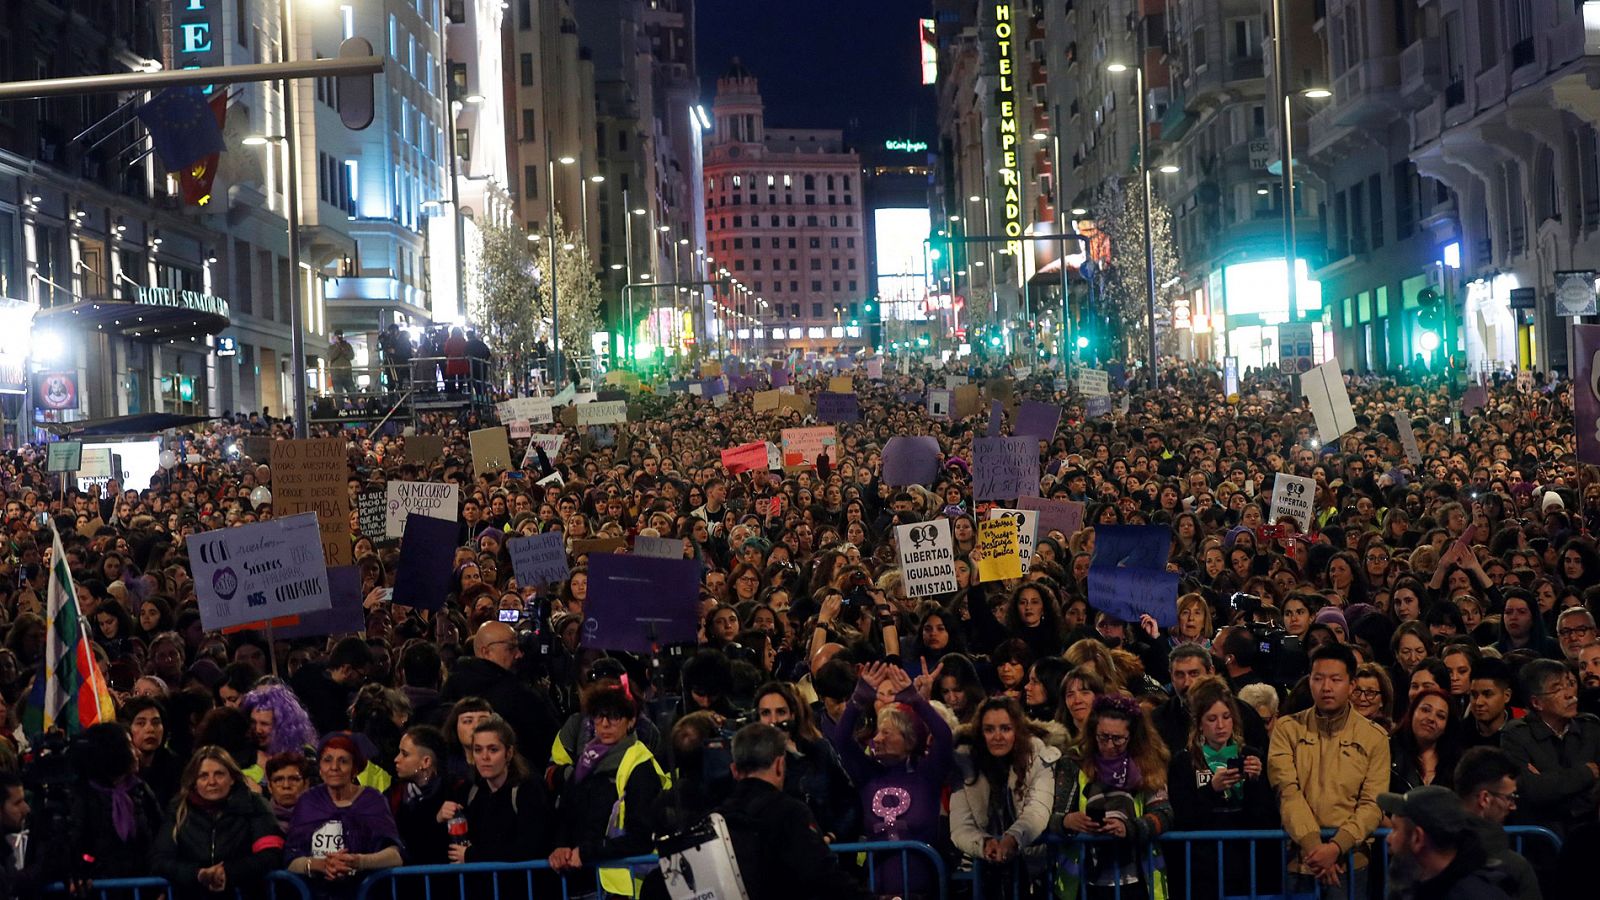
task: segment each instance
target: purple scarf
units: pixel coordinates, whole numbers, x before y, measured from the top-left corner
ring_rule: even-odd
[[[127,776],[111,787],[106,787],[95,781],[90,781],[91,786],[97,791],[109,797],[111,807],[113,828],[120,840],[127,842],[133,838],[137,829],[135,806],[130,792],[141,783],[135,776]]]
[[[1095,770],[1096,780],[1112,788],[1131,792],[1137,790],[1142,780],[1142,776],[1137,764],[1127,752],[1110,759],[1095,758]]]
[[[587,743],[575,763],[573,777],[574,783],[581,783],[610,752],[623,742],[608,745],[601,742],[597,737]]]

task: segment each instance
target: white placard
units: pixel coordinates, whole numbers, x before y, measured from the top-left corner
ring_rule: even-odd
[[[945,375],[945,389],[953,391],[955,387],[969,384],[969,377],[965,375]]]
[[[1109,383],[1108,374],[1103,370],[1080,368],[1077,372],[1079,391],[1084,397],[1100,397],[1109,396]]]
[[[958,587],[954,563],[955,556],[950,520],[942,517],[934,520],[895,527],[896,542],[907,597],[919,598],[957,591]]]
[[[1413,466],[1422,464],[1422,458],[1409,413],[1404,410],[1398,410],[1394,416],[1399,438],[1402,444],[1407,459]]]
[[[510,400],[498,405],[508,407],[510,414],[509,418],[503,417],[503,421],[519,421],[531,424],[548,424],[553,422],[553,402],[551,398],[543,397],[524,397]]]
[[[553,465],[557,455],[564,442],[564,434],[531,434],[529,438],[529,444],[522,462],[521,466],[526,467],[537,463],[537,458],[536,448],[542,447]]]
[[[552,404],[556,406],[564,405],[573,401],[576,396],[576,386],[569,384],[552,397]]]
[[[953,405],[953,391],[932,389],[928,393],[928,414],[931,419],[947,420],[950,418]]]
[[[727,406],[730,401],[730,395],[727,393],[722,393],[713,397],[713,406],[719,408]]]
[[[1299,523],[1301,533],[1310,533],[1312,525],[1316,490],[1313,478],[1276,473],[1269,516],[1269,524],[1277,524],[1281,517],[1291,517]]]
[[[310,512],[243,526],[198,533],[185,538],[194,574],[194,585],[203,627],[208,631],[332,608],[328,577],[316,512]]]
[[[1019,543],[1021,563],[1024,573],[1028,571],[1037,536],[1038,516],[1034,511],[995,507],[990,509],[987,518],[992,520],[1003,517],[1012,517],[1018,521]]]
[[[1317,366],[1300,376],[1300,393],[1308,399],[1316,424],[1319,438],[1324,444],[1333,442],[1356,426],[1355,418],[1343,376],[1335,359]]]
[[[387,483],[386,503],[385,534],[388,539],[399,539],[403,537],[406,516],[413,513],[442,520],[455,521],[459,520],[459,489],[457,485],[431,482],[415,482],[391,481]]]
[[[577,426],[582,427],[625,423],[627,419],[627,402],[623,400],[614,401],[598,401],[581,404],[577,408]]]

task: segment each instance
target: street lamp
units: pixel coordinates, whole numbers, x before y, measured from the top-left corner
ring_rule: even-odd
[[[1147,364],[1149,368],[1150,387],[1152,391],[1159,389],[1159,380],[1155,306],[1156,284],[1151,209],[1152,196],[1148,152],[1148,114],[1145,99],[1145,74],[1142,66],[1131,67],[1135,74],[1138,115],[1138,157],[1141,176],[1147,298],[1146,309],[1146,323],[1148,331],[1148,349]],[[1121,63],[1112,63],[1105,66],[1108,72],[1115,74],[1129,71],[1130,67]],[[1179,167],[1168,164],[1161,167],[1161,171],[1168,174],[1177,172]]]

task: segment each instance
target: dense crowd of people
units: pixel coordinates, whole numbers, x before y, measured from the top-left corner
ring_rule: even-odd
[[[935,849],[954,871],[979,865],[1008,896],[1152,897],[1324,892],[1324,896],[1537,897],[1565,886],[1556,858],[1513,853],[1501,825],[1545,826],[1579,859],[1600,827],[1600,642],[1593,611],[1600,602],[1600,486],[1576,460],[1568,381],[1494,381],[1482,409],[1463,410],[1445,386],[1350,376],[1356,428],[1321,442],[1290,377],[1254,372],[1231,404],[1213,368],[1171,365],[1159,391],[1129,390],[1127,407],[1094,417],[1056,372],[977,363],[894,368],[882,379],[853,370],[862,414],[818,465],[729,475],[719,453],[810,420],[803,409],[756,413],[749,390],[721,399],[654,386],[631,402],[629,423],[588,429],[534,425],[567,440],[524,472],[474,472],[466,444],[477,415],[425,418],[417,431],[447,437],[441,459],[407,462],[404,432],[344,429],[352,493],[393,479],[458,483],[462,498],[451,592],[433,613],[389,603],[402,549],[352,532],[366,631],[272,642],[260,631],[208,632],[199,615],[185,536],[270,519],[271,468],[228,453],[247,436],[288,437],[287,424],[258,416],[226,418],[188,436],[200,463],[180,461],[142,492],[113,483],[62,493],[39,445],[7,454],[0,472],[7,543],[0,555],[0,896],[29,896],[52,882],[158,875],[182,898],[258,888],[275,869],[306,878],[321,896],[351,896],[361,877],[392,866],[536,860],[601,894],[665,896],[661,873],[622,863],[718,810],[729,824],[751,897],[860,896],[866,881],[826,844],[913,840]],[[1048,400],[1064,410],[1058,431],[1040,442],[1040,496],[1086,504],[1080,531],[1039,533],[1023,578],[981,582],[974,561],[977,522],[1011,498],[974,499],[973,445],[992,413],[932,420],[925,393],[955,373],[1014,400]],[[699,643],[645,656],[585,646],[590,538],[677,537],[700,573]],[[21,728],[44,657],[51,529],[57,530],[118,716],[70,738]],[[1089,587],[1096,528],[1121,523],[1170,528],[1177,625],[1111,618]],[[894,526],[939,518],[952,521],[958,590],[932,598],[907,597]],[[572,569],[559,585],[517,584],[507,538],[560,531]],[[927,434],[941,445],[939,472],[924,484],[890,486],[881,477],[889,437]],[[1314,528],[1269,521],[1276,472],[1314,478]],[[876,869],[878,894],[932,897],[934,868],[919,857]],[[1287,839],[1174,845],[1157,838],[1194,829],[1282,829]],[[1396,422],[1411,422],[1421,460],[1409,462]],[[802,371],[794,388],[804,398],[827,383]]]

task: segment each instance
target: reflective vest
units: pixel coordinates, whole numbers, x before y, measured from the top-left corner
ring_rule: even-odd
[[[1064,900],[1076,900],[1080,895],[1080,883],[1084,875],[1084,844],[1072,843],[1063,847],[1058,856],[1054,884],[1055,896]],[[1163,857],[1158,843],[1152,842],[1148,856],[1139,863],[1140,877],[1148,887],[1151,900],[1168,900],[1168,889]],[[1077,774],[1077,786],[1071,811],[1084,811],[1083,793],[1089,782],[1087,774],[1081,767]],[[1133,795],[1135,818],[1143,817],[1144,801],[1136,791]]]
[[[608,836],[615,837],[625,832],[626,786],[635,768],[648,762],[660,780],[663,790],[671,787],[671,779],[664,771],[646,746],[637,740],[625,752],[616,772],[615,781],[618,798],[614,805],[607,829]],[[650,871],[655,866],[643,866],[637,877],[629,867],[602,868],[597,871],[601,888],[611,894],[638,898],[642,885],[642,876]]]

